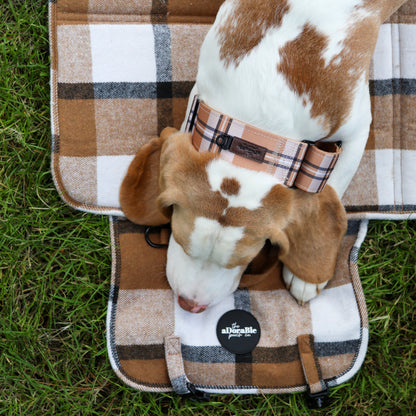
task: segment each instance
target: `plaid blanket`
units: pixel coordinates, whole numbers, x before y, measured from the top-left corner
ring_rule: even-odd
[[[177,0],[108,1],[90,0],[57,0],[50,3],[50,28],[52,67],[52,118],[53,142],[52,170],[56,186],[63,199],[71,206],[86,211],[122,215],[118,197],[120,185],[130,161],[141,146],[168,125],[179,127],[184,119],[187,100],[196,75],[199,48],[220,4],[221,0],[199,1]],[[362,163],[343,200],[348,212],[354,217],[381,218],[409,217],[416,207],[416,53],[413,46],[416,35],[416,1],[412,0],[405,5],[382,26],[372,64],[370,85],[374,121]]]
[[[273,247],[266,246],[243,277],[239,290],[220,304],[199,315],[189,315],[176,306],[165,276],[166,251],[149,247],[144,236],[146,228],[123,220],[118,197],[120,184],[130,162],[139,148],[168,125],[179,127],[183,120],[188,97],[196,75],[199,48],[222,0],[50,0],[52,150],[52,172],[57,189],[65,202],[74,208],[90,212],[109,214],[112,234],[113,269],[107,320],[109,357],[114,370],[127,384],[142,390],[153,391],[186,390],[186,380],[207,391],[216,392],[252,393],[289,392],[304,390],[307,382],[311,388],[323,380],[330,386],[342,383],[355,374],[364,360],[368,339],[367,315],[356,264],[359,247],[366,234],[367,218],[411,218],[416,212],[416,54],[414,46],[416,35],[416,0],[409,1],[382,26],[371,69],[370,87],[373,113],[373,122],[366,150],[358,171],[343,199],[350,218],[348,232],[343,241],[334,278],[319,296],[304,307],[299,307],[284,287]],[[219,345],[213,327],[225,311],[235,308],[251,312],[259,321],[262,331],[260,342],[250,354],[233,355]],[[151,230],[150,238],[156,243],[167,242],[169,230]]]
[[[219,393],[277,393],[303,391],[306,387],[299,348],[298,335],[314,336],[314,358],[318,363],[321,371],[320,378],[331,387],[344,382],[354,375],[364,360],[368,339],[368,326],[365,302],[356,264],[360,245],[366,235],[367,221],[351,220],[339,256],[335,276],[319,296],[303,307],[299,306],[286,289],[281,278],[280,264],[277,260],[275,248],[267,245],[253,262],[250,271],[243,276],[239,290],[219,304],[200,314],[191,314],[182,310],[176,303],[165,276],[166,249],[151,248],[144,239],[145,227],[114,217],[111,222],[113,258],[113,271],[107,320],[107,342],[112,368],[125,383],[140,390],[158,392],[172,390],[165,353],[165,339],[175,333],[181,340],[181,352],[185,374],[194,385],[205,391]],[[216,323],[225,312],[234,309],[241,309],[250,312],[258,319],[261,329],[260,342],[252,353],[240,355],[232,354],[220,345],[215,332]],[[151,231],[151,239],[155,244],[167,243],[169,236],[168,229]]]

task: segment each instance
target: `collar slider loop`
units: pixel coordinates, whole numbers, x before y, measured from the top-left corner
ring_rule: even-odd
[[[226,134],[221,134],[216,137],[215,142],[217,146],[224,150],[229,150],[231,146],[234,139],[234,137],[230,135]]]

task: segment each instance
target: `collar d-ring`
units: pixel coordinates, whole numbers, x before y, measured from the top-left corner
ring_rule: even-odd
[[[168,244],[164,244],[154,243],[150,238],[150,233],[153,233],[158,232],[163,229],[170,229],[170,224],[165,224],[167,225],[157,226],[148,226],[145,228],[145,232],[144,234],[147,244],[153,248],[157,248],[159,249],[168,247]]]

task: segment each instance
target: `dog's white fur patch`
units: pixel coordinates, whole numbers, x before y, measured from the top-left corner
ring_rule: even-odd
[[[169,283],[175,294],[187,299],[195,301],[198,305],[212,305],[217,303],[236,290],[242,273],[244,268],[238,267],[228,269],[208,259],[204,259],[194,258],[187,255],[181,246],[177,243],[172,235],[170,239],[167,255],[167,265],[166,270]]]
[[[194,222],[194,228],[190,238],[190,244],[189,249],[191,257],[196,260],[203,262],[215,263],[220,266],[225,267],[229,261],[234,251],[236,244],[244,236],[244,227],[228,227],[220,225],[217,221],[202,217],[197,217]]]
[[[227,198],[229,202],[228,207],[243,207],[250,210],[258,209],[261,205],[262,199],[266,196],[273,186],[279,183],[276,178],[268,174],[251,170],[234,165],[222,159],[214,159],[208,164],[207,168],[208,180],[211,188],[214,192],[219,191],[223,197]],[[237,195],[228,195],[223,193],[221,189],[221,185],[226,178],[232,178],[237,180],[240,185],[240,189]]]

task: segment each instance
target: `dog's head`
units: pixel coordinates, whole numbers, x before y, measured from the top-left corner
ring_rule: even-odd
[[[190,135],[167,127],[160,136],[142,147],[131,164],[122,185],[120,195],[121,206],[127,218],[136,223],[150,225],[159,225],[171,222],[172,231],[167,254],[167,277],[181,307],[192,312],[201,312],[208,306],[219,302],[235,290],[245,269],[261,250],[267,239],[279,246],[279,257],[294,274],[311,282],[324,282],[332,277],[340,241],[345,230],[345,212],[335,192],[328,186],[319,194],[309,194],[296,189],[290,189],[278,184],[270,175],[237,167],[211,153],[198,153],[192,145]]]

